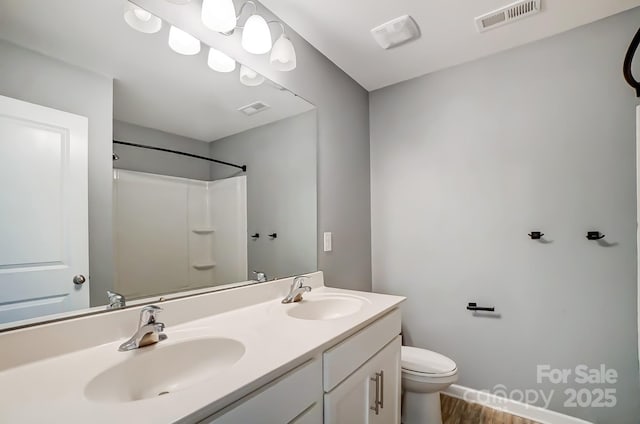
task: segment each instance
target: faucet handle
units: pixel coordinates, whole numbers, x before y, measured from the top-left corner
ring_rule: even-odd
[[[141,327],[144,325],[156,323],[156,319],[158,314],[164,310],[160,307],[155,305],[148,305],[141,309],[139,327]]]
[[[265,272],[257,271],[253,271],[253,273],[256,277],[256,281],[259,282],[266,282],[268,277],[267,276]]]
[[[107,309],[115,309],[124,308],[126,305],[126,300],[124,295],[108,290],[107,293],[108,298],[109,302]]]
[[[302,287],[305,280],[311,278],[308,276],[302,275],[300,276],[295,276],[293,281],[292,288],[298,288]]]

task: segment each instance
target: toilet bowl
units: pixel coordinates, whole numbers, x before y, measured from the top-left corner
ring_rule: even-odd
[[[402,404],[402,424],[442,424],[440,400],[440,392],[458,380],[458,371],[455,362],[443,355],[425,349],[403,346],[401,352],[402,380],[403,399]]]

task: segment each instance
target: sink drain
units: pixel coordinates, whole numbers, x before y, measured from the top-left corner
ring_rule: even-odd
[[[164,395],[169,394],[169,391],[163,391],[157,394],[159,395],[156,396],[160,396]]]

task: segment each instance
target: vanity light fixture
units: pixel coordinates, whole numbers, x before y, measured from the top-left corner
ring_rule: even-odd
[[[207,63],[209,67],[217,72],[221,72],[225,73],[234,71],[236,67],[236,61],[224,53],[210,46]]]
[[[203,0],[201,15],[201,19],[204,25],[211,30],[223,33],[229,33],[235,29],[237,21],[233,0]]]
[[[296,68],[297,63],[295,50],[293,44],[287,35],[286,36],[284,25],[278,21],[271,21],[268,23],[276,23],[280,25],[282,29],[282,33],[273,46],[270,57],[270,63],[276,69],[280,71],[290,71]]]
[[[295,49],[292,42],[285,32],[284,24],[279,21],[267,21],[257,13],[258,7],[254,1],[250,0],[243,3],[236,16],[233,0],[203,0],[201,15],[201,20],[206,27],[221,34],[229,36],[237,29],[242,29],[241,46],[248,52],[254,54],[264,54],[271,51],[270,62],[274,68],[280,71],[290,71],[296,68],[297,64]],[[273,45],[269,24],[279,24],[283,32]],[[244,11],[249,6],[254,7],[243,26],[237,24]]]
[[[267,21],[257,13],[257,6],[255,2],[249,0],[242,5],[237,16],[236,20],[240,17],[247,6],[253,6],[253,12],[246,21],[244,25],[235,27],[242,29],[241,46],[248,52],[254,54],[263,54],[269,52],[272,46],[272,42],[271,35]],[[230,35],[233,31],[225,32],[226,35]]]
[[[265,78],[260,74],[244,65],[240,65],[240,82],[246,86],[252,87],[261,85],[264,82]]]
[[[129,1],[126,0],[124,8],[124,19],[127,24],[134,29],[140,32],[149,34],[159,32],[162,26],[162,20],[149,12],[135,5]]]
[[[244,26],[241,43],[243,48],[248,52],[254,54],[263,54],[268,52],[271,50],[272,46],[271,34],[266,20],[261,16],[257,14],[252,14],[247,20]]]
[[[191,35],[180,29],[174,26],[171,26],[169,34],[169,38],[168,42],[171,49],[180,54],[185,55],[194,55],[199,53],[201,48],[200,41]]]

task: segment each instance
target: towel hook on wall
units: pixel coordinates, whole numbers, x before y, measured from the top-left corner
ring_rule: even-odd
[[[589,231],[587,234],[586,238],[589,240],[599,240],[604,238],[606,236],[598,231]]]
[[[533,240],[540,240],[544,235],[545,234],[538,231],[533,231],[527,235]]]

